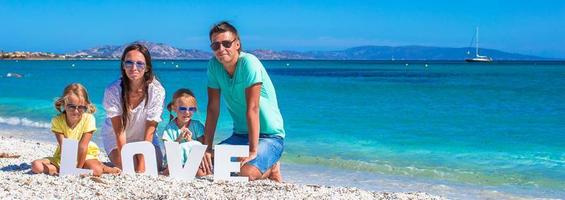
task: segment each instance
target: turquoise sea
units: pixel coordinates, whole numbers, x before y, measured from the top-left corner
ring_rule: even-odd
[[[263,61],[275,86],[287,133],[283,163],[283,174],[289,182],[318,183],[360,187],[371,190],[412,191],[416,190],[456,198],[495,198],[501,196],[565,198],[565,63],[508,63],[474,64],[451,62],[431,62],[311,61]],[[56,114],[52,104],[68,83],[79,82],[86,86],[99,110],[96,114],[98,126],[102,124],[104,113],[101,103],[105,86],[120,76],[118,61],[24,61],[0,60],[0,129],[12,130],[18,136],[49,141],[55,141],[49,130],[49,119]],[[207,61],[157,61],[153,62],[155,71],[167,92],[167,103],[175,89],[186,87],[194,91],[200,104],[196,119],[205,119],[206,97],[206,73]],[[225,106],[221,112],[216,141],[226,138],[231,132],[231,120]],[[22,78],[8,77],[8,73],[22,74]],[[163,112],[163,120],[168,121],[168,112]]]

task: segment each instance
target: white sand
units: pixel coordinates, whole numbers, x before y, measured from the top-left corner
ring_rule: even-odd
[[[215,199],[443,199],[443,198],[423,193],[407,193],[373,192],[352,188],[319,186],[315,185],[304,185],[284,183],[275,183],[271,181],[257,181],[245,183],[231,182],[212,182],[212,177],[198,178],[193,181],[180,181],[164,176],[160,176],[156,178],[142,175],[131,176],[127,175],[103,175],[98,181],[90,177],[70,176],[60,177],[40,174],[36,175],[30,172],[30,162],[36,159],[52,155],[56,145],[49,143],[10,137],[0,136],[0,153],[8,153],[22,155],[18,158],[0,158],[0,199],[94,199],[123,199],[138,198],[151,199]],[[109,161],[105,155],[101,155],[102,161]]]

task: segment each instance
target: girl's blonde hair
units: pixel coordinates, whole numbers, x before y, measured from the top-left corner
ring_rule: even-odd
[[[57,99],[54,104],[56,110],[62,113],[64,112],[64,108],[67,103],[68,99],[70,95],[74,95],[85,102],[87,107],[88,108],[86,112],[89,113],[94,113],[96,110],[95,106],[90,102],[86,88],[82,85],[78,83],[73,83],[67,86],[66,86],[63,92],[62,96]]]
[[[170,116],[170,120],[171,122],[174,118],[173,114],[172,116],[172,111],[173,107],[175,104],[177,99],[180,98],[187,98],[189,102],[195,104],[193,105],[197,106],[197,102],[193,92],[190,89],[182,88],[180,89],[179,89],[173,94],[173,98],[171,102],[167,105],[167,109],[169,112]]]

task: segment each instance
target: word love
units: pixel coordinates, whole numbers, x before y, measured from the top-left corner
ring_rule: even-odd
[[[204,156],[206,146],[196,142],[190,142],[181,144],[174,142],[165,142],[165,149],[166,151],[170,177],[189,181],[194,179],[199,166]],[[231,162],[232,157],[248,157],[248,145],[216,145],[214,156],[214,180],[240,181],[244,182],[248,181],[248,177],[232,177],[230,172],[239,172],[240,168],[239,162]],[[122,165],[124,174],[135,174],[134,165],[134,156],[140,154],[144,155],[146,168],[144,174],[152,176],[158,176],[158,170],[154,145],[146,141],[138,142],[128,143],[123,146],[121,152]],[[60,175],[77,175],[90,173],[93,170],[77,168],[78,141],[67,139],[63,139],[61,150],[61,160]],[[181,163],[181,145],[190,145],[190,150],[186,163]]]

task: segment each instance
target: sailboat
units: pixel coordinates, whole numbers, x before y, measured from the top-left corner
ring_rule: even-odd
[[[476,37],[475,35],[476,41],[476,52],[475,57],[471,58],[468,58],[464,60],[467,62],[492,62],[492,58],[491,58],[487,56],[483,56],[479,55],[479,27],[477,27],[476,30]],[[467,54],[470,54],[470,52],[467,52]]]

